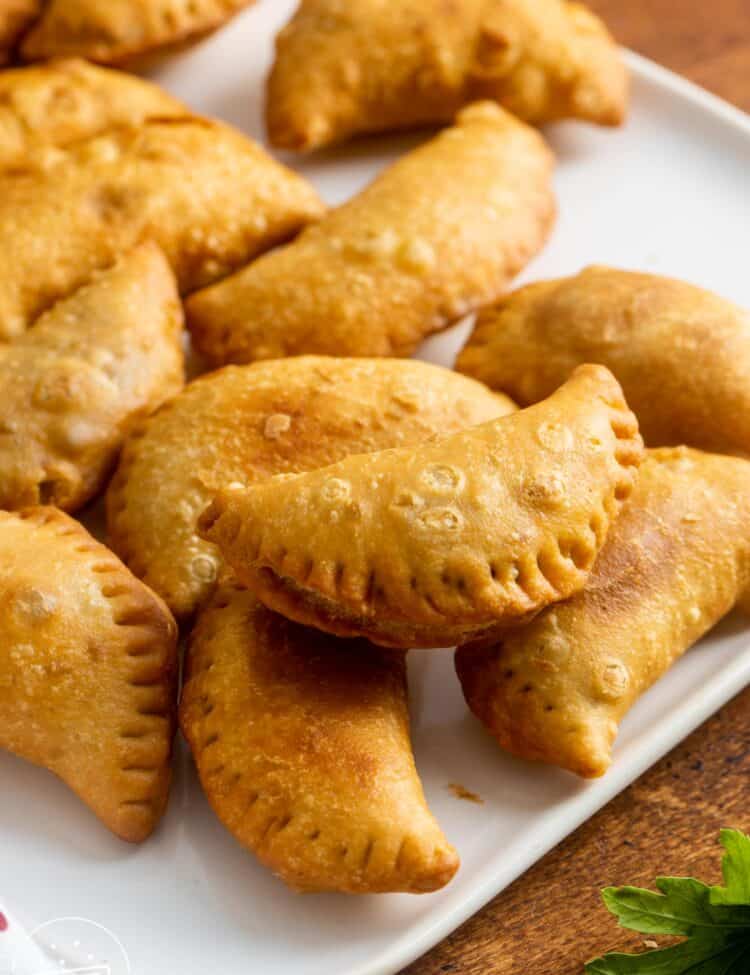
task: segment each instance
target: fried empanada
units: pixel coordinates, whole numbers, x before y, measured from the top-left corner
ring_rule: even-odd
[[[653,446],[688,445],[719,452],[750,454],[750,315],[741,308],[709,292],[675,279],[592,266],[574,277],[525,286],[480,314],[476,329],[458,359],[457,368],[527,405],[548,396],[580,362],[600,362],[613,371],[638,419],[646,443]]]
[[[216,543],[240,580],[267,606],[294,620],[343,636],[361,636],[392,647],[447,646],[497,632],[582,589],[621,503],[631,491],[643,450],[636,422],[611,374],[601,366],[582,366],[558,392],[538,406],[420,446],[356,456],[311,473],[279,476],[248,490],[228,488],[220,493],[198,523],[203,537]]]
[[[0,513],[0,746],[59,775],[117,836],[135,843],[151,834],[167,805],[176,693],[176,626],[165,605],[79,524],[55,508],[38,506],[19,513]],[[2,793],[13,791],[7,782]]]
[[[81,60],[69,59],[43,65],[7,70],[0,74],[0,167],[19,167],[30,153],[37,153],[45,146],[60,147],[122,125],[135,125],[151,117],[181,117],[189,113],[181,103],[152,83],[123,73],[91,65]]]
[[[332,212],[287,247],[279,249],[217,285],[192,297],[187,306],[188,323],[198,349],[214,364],[309,353],[361,356],[409,355],[423,338],[500,295],[510,280],[542,246],[554,220],[555,204],[551,181],[553,158],[539,134],[489,102],[462,111],[456,125],[396,162],[355,198]]]
[[[103,63],[121,63],[158,50],[172,48],[200,38],[220,27],[255,0],[47,0],[39,20],[25,38],[21,47],[22,56],[27,60],[36,60],[63,55],[75,55]]]
[[[182,311],[173,274],[156,244],[143,244],[109,270],[97,272],[91,282],[41,316],[32,329],[9,346],[0,346],[0,507],[8,509],[43,503],[70,510],[78,509],[102,487],[124,439],[136,421],[179,392],[183,384]]]
[[[173,119],[120,129],[83,141],[19,170],[4,170],[0,178],[0,340],[20,334],[38,314],[85,282],[93,270],[103,267],[143,239],[153,239],[161,246],[175,271],[182,293],[210,283],[296,232],[302,224],[320,215],[322,206],[313,188],[297,175],[273,160],[258,146],[223,124],[197,119]]]
[[[0,0],[0,66],[10,59],[17,41],[22,34],[39,14],[43,0]]]
[[[491,394],[485,387],[442,367],[406,360],[365,360],[301,357],[241,367],[230,367],[191,383],[179,396],[143,424],[127,442],[107,496],[109,534],[114,547],[135,573],[161,594],[176,614],[183,616],[193,611],[213,587],[221,558],[215,546],[198,538],[196,520],[219,489],[234,481],[251,484],[275,474],[303,471],[330,464],[350,454],[421,442],[438,432],[453,432],[510,412],[515,408],[508,399]]]
[[[536,124],[571,117],[607,125],[621,124],[627,105],[627,74],[615,44],[602,22],[582,5],[561,0],[445,0],[346,0],[303,0],[295,16],[277,38],[277,57],[268,84],[267,127],[274,146],[308,151],[356,135],[451,121],[461,106],[477,98],[493,99],[521,118]]]
[[[743,459],[706,454],[685,448],[666,448],[648,452],[632,497],[616,523],[583,592],[543,612],[527,626],[507,632],[498,643],[461,647],[455,664],[469,705],[504,748],[520,756],[555,764],[586,777],[601,776],[609,766],[619,722],[635,701],[699,638],[740,600],[750,611],[750,463]]]
[[[293,888],[306,891],[379,892],[429,892],[446,884],[458,868],[458,858],[428,810],[411,753],[404,654],[382,650],[362,640],[351,644],[291,623],[264,608],[239,585],[224,583],[202,614],[190,640],[186,679],[180,707],[181,728],[190,743],[204,789],[217,815],[235,837]]]

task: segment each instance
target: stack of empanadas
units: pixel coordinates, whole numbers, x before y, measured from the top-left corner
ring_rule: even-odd
[[[456,668],[469,706],[505,749],[591,777],[607,770],[619,723],[636,699],[698,638],[737,603],[750,604],[750,328],[747,313],[714,295],[674,280],[601,268],[505,294],[509,284],[543,246],[554,224],[553,155],[532,124],[570,117],[617,125],[626,110],[626,78],[613,41],[593,14],[566,0],[457,0],[451,3],[372,0],[305,0],[281,36],[268,90],[268,126],[275,145],[309,150],[367,132],[442,123],[447,127],[391,166],[348,202],[328,212],[311,186],[237,131],[198,116],[151,84],[74,58],[0,73],[0,632],[0,745],[57,773],[117,836],[139,842],[152,831],[167,805],[173,733],[179,718],[207,798],[230,832],[293,888],[306,891],[427,892],[447,884],[459,859],[427,806],[410,744],[405,661],[412,647],[457,647]],[[53,0],[44,5],[13,0],[0,10],[0,56],[84,55],[109,64],[218,27],[248,1]],[[408,359],[424,338],[476,310],[479,319],[454,371]],[[70,517],[104,491],[110,551]],[[184,320],[203,366],[224,367],[185,384]],[[178,704],[177,617],[186,636],[183,686]]]

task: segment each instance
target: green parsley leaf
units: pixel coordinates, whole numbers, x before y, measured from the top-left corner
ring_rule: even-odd
[[[722,864],[722,871],[726,887],[714,887],[711,891],[711,903],[729,905],[750,905],[750,838],[738,830],[724,829],[720,835],[720,840],[726,851]]]
[[[750,929],[750,907],[739,906],[732,908],[711,905],[711,888],[697,880],[686,878],[665,878],[656,879],[655,884],[660,893],[633,887],[607,888],[602,892],[603,899],[610,912],[616,916],[623,927],[644,933],[691,936],[699,929]]]
[[[723,830],[720,838],[726,852],[722,864],[725,887],[712,887],[692,878],[660,877],[655,882],[657,892],[628,886],[606,888],[602,893],[605,904],[622,926],[642,933],[681,936],[687,940],[666,947],[635,954],[609,953],[586,964],[586,975],[726,975],[750,975],[750,838],[736,830]]]
[[[665,948],[634,955],[611,953],[586,964],[586,975],[687,975],[747,975],[750,970],[750,939],[735,941],[715,935],[690,940]]]

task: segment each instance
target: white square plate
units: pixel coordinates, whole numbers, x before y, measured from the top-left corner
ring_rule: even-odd
[[[76,799],[48,773],[0,754],[0,895],[16,914],[39,922],[64,915],[80,915],[106,925],[121,938],[137,975],[211,975],[391,975],[440,940],[624,787],[750,681],[750,632],[731,619],[693,650],[634,709],[624,723],[612,770],[601,780],[585,784],[562,772],[524,763],[502,754],[465,710],[449,653],[415,652],[411,660],[412,713],[416,756],[430,805],[461,855],[462,868],[447,890],[422,897],[294,896],[238,847],[207,807],[184,747],[178,750],[176,781],[169,814],[155,837],[138,849],[111,838]],[[750,123],[748,117],[638,57],[628,55],[634,78],[631,120],[619,131],[604,131],[577,124],[560,124],[548,132],[559,158],[560,219],[551,244],[524,274],[524,280],[574,272],[589,262],[606,263],[682,276],[750,307]],[[294,0],[268,0],[243,14],[217,36],[154,71],[154,77],[200,112],[224,118],[262,139],[263,79],[272,55],[272,37],[290,14]],[[422,137],[368,140],[310,160],[291,160],[333,203],[348,197],[390,160]],[[461,328],[427,343],[423,355],[448,364],[463,334]],[[446,787],[457,782],[483,797],[482,806],[456,799]]]

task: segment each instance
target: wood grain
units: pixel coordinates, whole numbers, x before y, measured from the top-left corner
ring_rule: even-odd
[[[720,712],[433,951],[404,971],[403,975],[581,975],[584,961],[612,948],[638,948],[643,937],[622,931],[601,905],[598,889],[608,884],[650,885],[658,874],[690,874],[714,883],[720,876],[719,828],[732,825],[750,831],[750,688]],[[589,5],[605,18],[620,41],[686,76],[746,110],[750,110],[750,0],[589,0]]]

